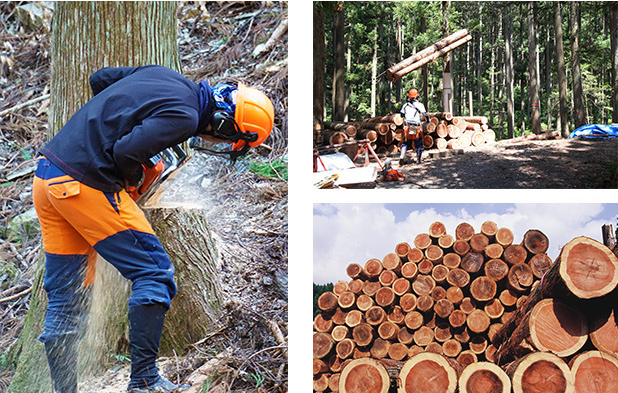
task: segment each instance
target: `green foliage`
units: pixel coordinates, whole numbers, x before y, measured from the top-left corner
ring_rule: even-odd
[[[345,82],[348,103],[347,112],[349,121],[358,121],[371,115],[371,92],[374,45],[377,45],[377,85],[375,114],[382,115],[398,111],[405,100],[405,92],[413,87],[421,90],[423,82],[420,69],[405,76],[400,82],[390,83],[385,79],[385,71],[389,67],[445,37],[442,29],[443,17],[439,1],[415,2],[410,1],[390,2],[344,2],[346,55],[349,65],[346,69]],[[454,89],[454,110],[456,115],[468,115],[468,91],[473,92],[473,114],[489,116],[491,126],[497,134],[506,134],[506,89],[504,85],[505,29],[507,23],[511,25],[514,60],[514,102],[516,135],[521,135],[531,130],[531,111],[528,75],[528,2],[451,2],[448,10],[449,32],[467,28],[473,40],[451,52]],[[590,1],[581,3],[580,55],[585,109],[589,123],[608,123],[612,119],[611,92],[611,46],[607,16],[611,2]],[[537,35],[541,119],[546,123],[544,127],[555,129],[559,112],[554,23],[554,2],[535,2],[534,7]],[[439,59],[428,65],[428,94],[422,100],[430,112],[442,110],[441,84],[444,62]],[[568,110],[572,114],[571,4],[563,1],[561,11],[567,80]],[[325,92],[327,121],[332,111],[333,39],[333,12],[325,19],[326,53],[326,81]],[[403,37],[403,54],[398,58],[397,41],[399,28]]]
[[[219,375],[218,371],[217,373],[216,371],[214,374],[207,377],[205,382],[204,382],[200,388],[199,392],[202,393],[208,393],[208,392],[213,381],[215,377]]]
[[[279,158],[271,162],[256,162],[252,163],[249,169],[252,172],[265,177],[274,178],[278,178],[287,181],[288,179],[288,168],[287,159],[283,158]]]
[[[322,311],[318,308],[317,303],[319,296],[325,292],[332,291],[334,286],[334,284],[333,283],[321,284],[315,284],[314,282],[313,287],[313,316],[315,317]]]
[[[130,357],[127,356],[123,354],[110,354],[110,358],[118,362],[123,363],[130,363],[131,361]]]
[[[262,374],[258,373],[247,373],[254,379],[255,383],[255,388],[257,388],[265,381],[265,377]]]

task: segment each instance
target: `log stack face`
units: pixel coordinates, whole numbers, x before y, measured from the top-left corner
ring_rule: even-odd
[[[397,389],[398,393],[420,391],[418,386],[432,386],[423,391],[449,392],[480,392],[486,388],[497,392],[552,391],[571,392],[577,381],[568,363],[577,364],[582,390],[593,374],[603,383],[612,384],[613,373],[602,374],[602,369],[618,365],[618,329],[614,311],[618,292],[618,258],[606,247],[591,239],[580,237],[565,245],[555,262],[546,255],[549,239],[539,230],[528,230],[519,244],[515,244],[512,231],[488,221],[483,224],[478,232],[468,223],[461,223],[450,236],[442,223],[436,222],[427,231],[412,238],[412,242],[397,244],[395,250],[381,259],[373,258],[362,264],[350,264],[347,269],[351,281],[337,283],[332,292],[326,292],[318,298],[318,307],[323,311],[314,319],[314,391],[364,391],[364,376],[379,376],[379,381],[365,387],[377,392]],[[384,375],[390,375],[390,389],[384,381]],[[428,377],[428,369],[435,378]]]

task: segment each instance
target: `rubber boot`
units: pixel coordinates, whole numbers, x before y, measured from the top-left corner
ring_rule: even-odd
[[[131,354],[131,375],[128,392],[133,393],[150,392],[164,392],[169,391],[176,387],[174,384],[171,388],[160,386],[163,382],[159,375],[156,363],[164,321],[164,316],[167,310],[167,306],[160,304],[150,304],[148,305],[140,305],[129,307],[129,343]],[[157,390],[154,388],[162,388]]]
[[[44,344],[49,367],[55,393],[77,393],[77,336],[72,334],[59,337],[59,338],[45,342]]]
[[[417,160],[418,164],[421,164],[422,158],[422,153],[419,153],[417,156]]]

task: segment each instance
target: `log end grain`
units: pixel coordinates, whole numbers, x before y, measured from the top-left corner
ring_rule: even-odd
[[[575,392],[589,392],[593,393],[602,392],[614,392],[618,391],[618,359],[614,356],[610,354],[597,351],[590,351],[577,355],[570,363],[571,370],[574,380]]]
[[[416,355],[406,361],[401,370],[399,375],[400,381],[399,393],[428,392],[426,393],[437,392],[454,393],[457,387],[458,372],[443,356],[435,353],[424,352]]]
[[[341,374],[339,382],[339,392],[344,393],[388,393],[390,385],[390,378],[385,367],[376,360],[367,358],[355,359],[345,366]]]
[[[464,369],[459,379],[459,393],[511,393],[511,382],[509,377],[501,368],[494,364],[489,362],[478,362],[469,365]]]
[[[547,352],[534,352],[529,354],[508,366],[506,373],[511,377],[513,393],[535,392],[552,393],[574,393],[574,380],[573,375],[567,364],[562,359],[555,355]]]

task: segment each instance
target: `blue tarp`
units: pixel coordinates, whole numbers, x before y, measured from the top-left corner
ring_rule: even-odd
[[[618,137],[618,125],[612,125],[592,124],[590,125],[581,126],[570,134],[569,138],[579,137],[592,139],[607,138],[613,138]]]

